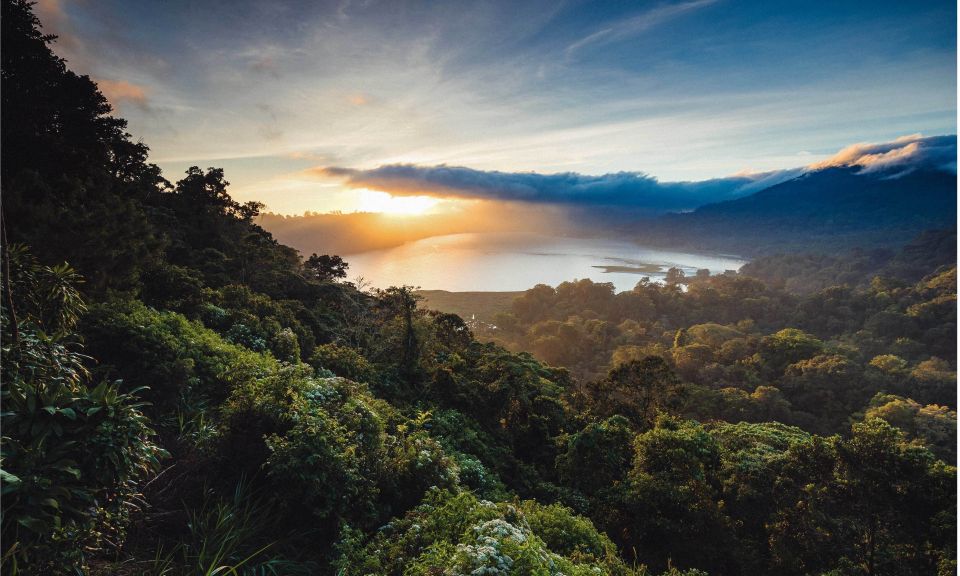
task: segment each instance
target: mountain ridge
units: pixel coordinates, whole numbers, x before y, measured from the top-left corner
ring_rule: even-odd
[[[731,251],[746,256],[757,256],[784,251],[789,252],[872,246],[891,247],[904,244],[924,230],[951,227],[956,211],[956,175],[948,171],[923,167],[892,177],[889,172],[865,172],[857,167],[831,167],[813,171],[738,199],[704,205],[691,212],[671,214],[643,222],[643,229],[634,233],[634,237],[645,244],[681,243],[690,248]]]

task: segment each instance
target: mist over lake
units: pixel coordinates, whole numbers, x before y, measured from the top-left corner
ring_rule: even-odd
[[[431,237],[392,248],[347,255],[345,259],[350,264],[349,276],[352,280],[361,277],[375,287],[410,285],[426,289],[457,291],[508,291],[525,290],[537,284],[555,285],[568,280],[588,278],[597,282],[612,282],[617,291],[630,290],[645,276],[655,281],[662,280],[670,267],[678,267],[691,276],[698,269],[706,268],[715,274],[738,269],[747,261],[736,256],[696,254],[645,247],[629,242],[606,239],[555,237],[527,234],[465,233]]]

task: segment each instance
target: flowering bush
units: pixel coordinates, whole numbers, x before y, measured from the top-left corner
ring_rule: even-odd
[[[638,572],[628,567],[617,557],[615,547],[585,519],[577,517],[561,506],[540,506],[533,502],[523,502],[518,504],[498,503],[482,500],[467,492],[457,493],[436,489],[429,492],[422,503],[405,516],[386,525],[367,543],[346,537],[342,543],[338,566],[344,575],[382,574],[411,576],[428,575],[471,576],[489,576],[515,574],[553,576],[647,574],[642,569]]]

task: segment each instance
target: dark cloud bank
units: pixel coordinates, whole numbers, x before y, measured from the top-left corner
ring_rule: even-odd
[[[340,168],[326,168],[321,171],[324,176],[344,178],[350,187],[380,190],[396,195],[430,195],[474,199],[484,199],[519,202],[601,206],[618,206],[649,210],[654,212],[691,209],[706,202],[738,197],[757,180],[753,177],[737,177],[694,182],[680,182],[662,183],[652,177],[636,172],[623,172],[593,176],[570,172],[553,174],[499,172],[444,165],[429,167],[404,164],[383,166],[369,171]]]
[[[741,197],[814,170],[840,166],[858,168],[860,173],[894,179],[919,168],[956,171],[956,135],[925,137],[917,135],[900,138],[892,142],[876,144],[858,144],[845,148],[829,159],[806,167],[695,182],[662,182],[641,172],[622,172],[593,176],[571,172],[550,174],[483,171],[457,166],[420,166],[408,164],[388,165],[366,170],[337,167],[318,168],[314,172],[320,177],[341,179],[349,187],[379,190],[396,195],[423,195],[533,203],[545,203],[587,208],[617,208],[636,213],[655,213],[690,210],[703,205]]]

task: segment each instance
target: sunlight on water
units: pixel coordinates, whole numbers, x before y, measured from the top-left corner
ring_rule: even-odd
[[[682,268],[687,275],[693,275],[697,269],[706,268],[715,274],[738,269],[747,262],[737,257],[695,254],[641,247],[633,243],[611,240],[552,237],[521,234],[475,234],[471,233],[433,237],[393,248],[348,255],[350,279],[362,277],[374,287],[383,288],[395,285],[410,285],[422,288],[455,291],[508,291],[525,290],[539,283],[553,285],[569,280],[588,278],[597,282],[612,282],[618,291],[631,290],[644,275],[660,281],[671,266]]]

